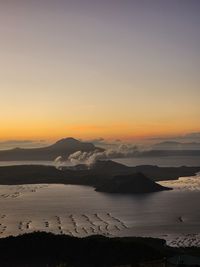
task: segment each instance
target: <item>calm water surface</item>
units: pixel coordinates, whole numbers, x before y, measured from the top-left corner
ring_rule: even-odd
[[[174,187],[174,191],[165,191],[151,194],[133,195],[110,194],[95,192],[93,187],[69,185],[61,185],[57,184],[53,185],[36,185],[0,186],[0,237],[11,235],[16,235],[37,230],[50,231],[59,234],[65,233],[75,236],[86,236],[92,234],[102,234],[110,236],[149,236],[165,238],[171,246],[187,246],[195,245],[200,246],[200,174],[195,177],[180,178],[178,181],[167,181],[161,182],[161,184]]]
[[[103,234],[113,236],[131,236],[135,235],[163,237],[167,239],[167,237],[184,235],[195,235],[195,242],[199,244],[200,224],[200,187],[197,181],[197,186],[187,190],[185,183],[188,179],[183,177],[182,181],[174,186],[175,190],[149,194],[137,195],[130,195],[110,194],[95,192],[93,188],[85,186],[65,185],[32,185],[10,186],[0,186],[0,236],[4,236],[37,230],[51,231],[57,233],[64,233],[79,236],[84,236],[90,234]],[[195,179],[199,181],[200,177],[198,175]]]
[[[138,158],[140,157],[130,158],[123,158],[113,159],[113,160],[126,165],[128,166],[147,165],[167,166],[171,167],[176,166],[174,167],[183,166],[199,166],[200,164],[200,157],[196,156],[189,156],[191,157],[180,156],[178,157],[172,156],[168,157],[144,157]],[[0,161],[0,166],[24,165],[31,165],[29,164],[36,165],[51,165],[55,166],[55,162],[51,161]],[[69,166],[72,165],[69,161],[65,164]]]

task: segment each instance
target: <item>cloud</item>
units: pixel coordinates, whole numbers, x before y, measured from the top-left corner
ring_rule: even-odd
[[[105,139],[101,137],[94,139],[86,140],[86,142],[92,143],[97,146],[98,145],[103,145],[107,144],[107,143]]]
[[[84,141],[92,143],[96,146],[101,147],[105,149],[115,149],[123,142],[119,139],[113,140],[107,140],[101,137],[100,137],[96,139],[94,139],[84,140]]]
[[[1,141],[0,144],[6,145],[17,144],[15,143],[21,144],[28,143],[32,143],[35,141],[31,140],[4,140],[6,141]]]
[[[195,133],[190,133],[184,136],[187,138],[192,138],[200,140],[200,132],[193,132]]]
[[[96,151],[92,152],[85,152],[77,151],[69,156],[67,160],[74,165],[83,164],[88,165],[86,166],[91,167],[97,160],[102,159],[106,159],[106,155],[105,152],[100,152]]]
[[[136,156],[139,152],[137,147],[135,146],[127,145],[123,144],[114,149],[108,149],[102,152],[97,151],[99,150],[89,152],[75,151],[77,152],[71,154],[68,158],[64,159],[64,158],[60,156],[55,159],[55,166],[58,168],[62,166],[73,165],[85,164],[89,168],[96,163],[97,160],[102,160],[118,158],[124,158]]]
[[[24,139],[26,140],[6,140],[0,141],[0,150],[16,148],[16,147],[25,148],[34,148],[43,146],[47,144],[48,143],[44,140],[28,140]]]
[[[183,135],[173,136],[165,136],[149,138],[148,140],[153,141],[169,141],[186,142],[200,142],[200,132],[191,132],[193,133],[188,133]]]

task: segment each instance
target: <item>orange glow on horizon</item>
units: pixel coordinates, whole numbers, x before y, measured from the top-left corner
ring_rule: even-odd
[[[176,135],[183,135],[190,132],[196,132],[200,131],[200,129],[196,128],[192,125],[185,127],[184,123],[170,125],[149,124],[151,123],[140,125],[133,125],[124,123],[112,124],[107,124],[103,125],[99,124],[81,124],[61,125],[53,123],[48,125],[43,122],[29,125],[27,124],[25,128],[22,124],[10,124],[5,126],[1,128],[0,137],[1,140],[18,139],[18,140],[29,139],[39,140],[41,139],[52,140],[56,140],[62,138],[70,136],[79,139],[84,139],[84,140],[97,138],[101,137],[110,140],[118,139],[126,141],[131,140],[144,140],[150,138],[156,137],[167,136],[172,137]]]

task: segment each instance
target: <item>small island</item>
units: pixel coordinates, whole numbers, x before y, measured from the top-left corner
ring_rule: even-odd
[[[111,179],[110,179],[101,185],[96,188],[96,191],[112,193],[131,194],[136,194],[149,193],[162,191],[167,190],[172,190],[171,188],[165,187],[158,184],[151,180],[141,173],[137,173],[133,174],[123,175],[116,176]]]

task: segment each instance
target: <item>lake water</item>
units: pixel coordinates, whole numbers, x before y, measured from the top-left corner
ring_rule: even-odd
[[[167,167],[167,166],[171,167],[186,166],[199,166],[200,164],[200,157],[196,156],[192,156],[188,157],[184,156],[174,157],[176,156],[171,156],[169,157],[143,157],[123,158],[113,159],[113,160],[126,165],[128,166],[147,165],[152,165],[163,166]],[[0,166],[24,165],[51,165],[55,166],[55,162],[51,161],[0,161]],[[69,162],[66,162],[65,165],[69,166],[73,165]]]
[[[185,156],[171,156],[169,157],[146,157],[124,158],[116,159],[114,160],[118,162],[124,164],[128,166],[147,165],[156,165],[162,167],[170,167],[189,166],[200,166],[200,157],[198,156],[189,156],[191,157]]]
[[[6,186],[0,185],[0,237],[25,233],[35,231],[48,231],[60,234],[64,233],[74,236],[85,236],[93,234],[102,234],[108,236],[148,236],[165,238],[170,246],[200,246],[200,175],[193,177],[181,178],[175,181],[169,181],[159,182],[163,185],[173,187],[174,191],[165,191],[151,194],[133,195],[110,194],[95,192],[93,187],[69,185],[47,185],[49,184]],[[188,159],[189,164],[184,164],[185,159],[182,157],[175,159],[158,158],[144,159],[119,159],[118,162],[126,164],[130,166],[145,164],[152,164],[162,166],[178,166],[185,165],[192,166],[199,165],[197,158]],[[1,166],[28,164],[33,164],[54,165],[54,162],[0,162]]]
[[[172,191],[165,191],[156,193],[139,195],[130,195],[110,194],[95,192],[92,187],[71,185],[34,185],[0,186],[0,236],[2,237],[40,230],[53,232],[59,234],[63,233],[75,236],[85,236],[93,234],[103,234],[109,236],[149,236],[165,238],[171,246],[195,245],[200,246],[200,175],[194,177],[182,178],[178,181],[166,181],[161,183],[176,188]]]

